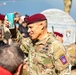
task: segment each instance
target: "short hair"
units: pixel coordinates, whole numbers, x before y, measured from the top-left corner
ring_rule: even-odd
[[[21,17],[21,14],[18,12],[14,12],[15,19],[17,17]]]
[[[21,51],[20,47],[15,44],[11,44],[13,45],[6,45],[1,47],[0,50],[0,66],[4,68],[13,74],[15,73],[18,67],[22,62],[23,64],[24,58],[24,54],[22,50]]]

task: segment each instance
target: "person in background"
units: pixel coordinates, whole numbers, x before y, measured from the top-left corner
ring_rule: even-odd
[[[43,14],[39,13],[35,14],[32,14],[34,15],[28,17],[27,20],[28,33],[29,33],[30,40],[27,40],[27,39],[23,41],[20,47],[22,50],[24,46],[24,50],[23,51],[28,53],[28,62],[27,60],[28,64],[27,73],[30,75],[61,75],[65,74],[70,73],[69,70],[69,66],[70,62],[68,57],[65,52],[65,49],[62,43],[59,42],[53,35],[54,34],[48,33],[47,28],[47,19]]]
[[[18,30],[19,26],[22,22],[18,22],[20,21],[21,14],[17,12],[14,12],[15,17],[14,20],[15,25]]]
[[[5,18],[5,15],[4,14],[0,14],[0,27],[3,23]]]
[[[3,31],[4,23],[5,15],[4,14],[0,14],[0,47],[6,44],[3,42]]]
[[[28,27],[27,29],[27,23],[26,18],[30,16],[26,15],[23,17],[22,15],[21,18],[22,24],[19,25],[19,30],[22,36],[25,38],[29,36],[27,31]]]
[[[20,75],[20,72],[17,72],[21,70],[22,65],[24,61],[24,54],[17,44],[15,43],[11,44],[13,45],[7,45],[0,47],[0,75]],[[19,68],[20,68],[20,69],[19,70]],[[17,69],[18,69],[18,70],[17,71]]]
[[[9,26],[10,22],[9,24],[7,17],[6,19],[6,15],[5,17],[3,27],[3,40],[5,43],[10,45],[12,42],[12,35],[10,31]]]
[[[17,31],[19,27],[19,22],[21,14],[17,12],[14,12],[14,22],[15,28],[14,29],[10,29],[10,33],[11,31],[13,41],[15,41],[17,37]]]
[[[15,28],[11,29],[9,29],[11,33],[11,37],[13,42],[17,42],[17,35],[20,23],[19,22],[21,15],[20,13],[16,12],[14,12],[14,24]],[[9,26],[9,25],[8,24],[8,26]]]
[[[62,43],[63,43],[63,34],[59,32],[54,32],[55,35],[58,40]]]

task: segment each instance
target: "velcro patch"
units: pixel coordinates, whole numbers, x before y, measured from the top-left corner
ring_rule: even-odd
[[[65,56],[63,54],[62,57],[61,55],[59,59],[61,60],[61,61],[64,66],[67,62],[67,60]]]

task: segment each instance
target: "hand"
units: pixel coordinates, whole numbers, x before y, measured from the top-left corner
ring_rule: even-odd
[[[27,70],[28,66],[28,58],[24,59],[23,69]]]
[[[20,75],[20,73],[22,69],[23,64],[20,64],[15,74],[13,75]]]
[[[20,74],[22,71],[23,70],[27,71],[28,69],[28,58],[26,58],[25,60],[24,58],[24,63],[19,65],[19,66],[15,74],[13,75],[20,75]]]
[[[4,22],[5,27],[9,28],[9,24],[10,24],[6,19]]]

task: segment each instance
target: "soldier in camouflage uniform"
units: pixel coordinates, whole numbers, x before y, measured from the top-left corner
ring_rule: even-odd
[[[30,38],[27,38],[22,41],[22,45],[20,46],[25,53],[28,53],[28,66],[27,70],[28,75],[69,75],[70,73],[71,68],[70,67],[70,63],[69,58],[65,52],[65,49],[63,45],[57,40],[56,39],[53,35],[47,32],[47,21],[46,17],[42,14],[38,13],[39,14],[35,14],[27,18],[28,33],[29,33]],[[23,74],[26,75],[27,75],[27,74]]]
[[[72,71],[71,75],[76,75],[76,43],[71,43],[73,44],[68,45],[67,50],[67,54],[69,55],[72,66]]]
[[[54,32],[55,35],[58,40],[63,43],[63,34],[59,32]]]
[[[6,15],[0,14],[0,47],[6,44],[3,42],[3,28],[5,16]]]

